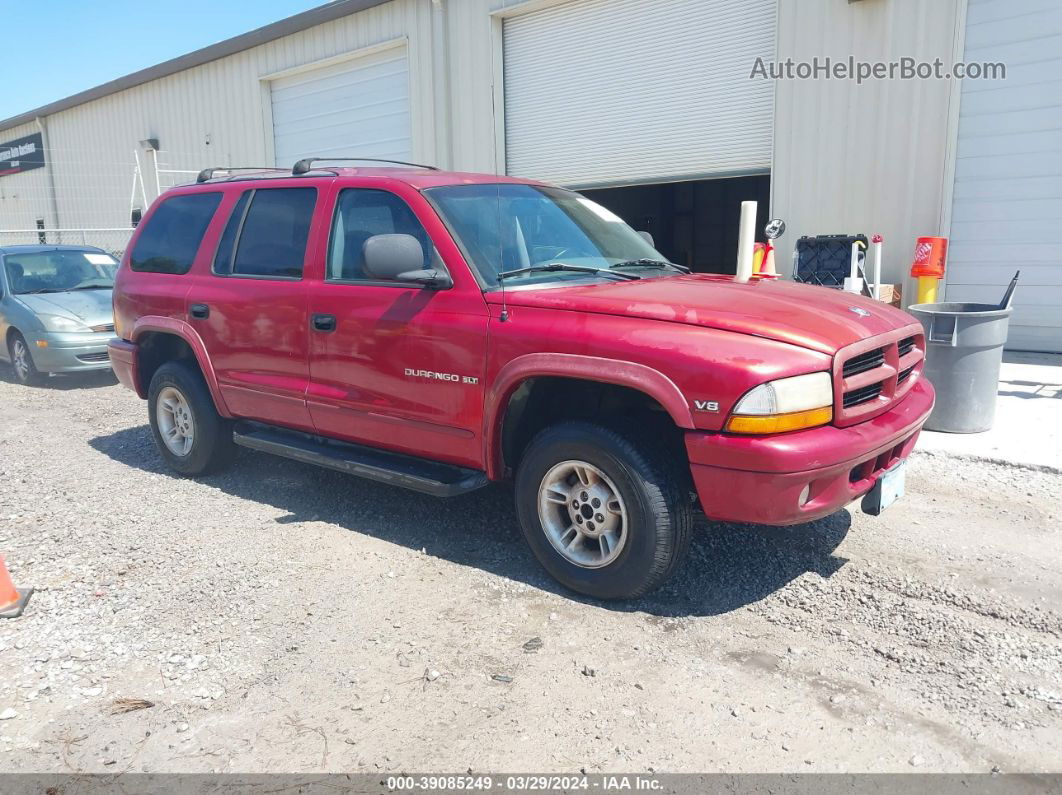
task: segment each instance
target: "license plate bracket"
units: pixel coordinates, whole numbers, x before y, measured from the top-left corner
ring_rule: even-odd
[[[861,508],[867,514],[877,516],[899,499],[904,496],[905,490],[906,461],[900,461],[880,475],[872,489],[863,497]]]

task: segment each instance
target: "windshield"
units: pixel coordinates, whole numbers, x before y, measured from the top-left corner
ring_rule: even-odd
[[[649,242],[609,210],[576,193],[561,189],[520,184],[478,184],[437,187],[425,191],[443,217],[485,282],[492,287],[499,284],[498,274],[553,263],[604,269],[633,262],[667,260]],[[546,282],[600,280],[609,276],[585,272],[554,270],[540,272],[513,273],[505,284],[536,284]]]
[[[40,252],[6,254],[3,259],[9,287],[13,294],[60,292],[81,289],[109,289],[113,286],[118,263],[112,256],[103,252],[70,250],[53,250]]]

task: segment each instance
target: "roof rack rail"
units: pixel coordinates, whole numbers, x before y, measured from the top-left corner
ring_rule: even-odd
[[[287,170],[285,169],[273,167],[213,167],[201,170],[198,174],[196,179],[196,183],[202,183],[214,178],[215,172],[224,172],[229,173],[237,171],[268,172],[282,172]]]
[[[415,167],[438,171],[440,169],[436,166],[414,163],[404,161],[388,159],[364,157],[365,158],[347,157],[338,157],[336,158],[305,158],[296,162],[291,171],[292,175],[301,175],[310,171],[313,163],[318,162],[347,161],[386,163]]]

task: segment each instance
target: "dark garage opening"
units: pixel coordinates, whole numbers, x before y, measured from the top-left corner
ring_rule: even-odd
[[[741,201],[758,200],[757,240],[762,242],[762,229],[769,219],[770,175],[762,175],[587,190],[580,192],[614,212],[636,230],[647,231],[653,235],[657,249],[671,260],[700,272],[734,273]]]

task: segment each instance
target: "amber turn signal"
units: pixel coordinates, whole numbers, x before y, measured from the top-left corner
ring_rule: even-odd
[[[747,434],[765,434],[778,433],[814,427],[826,424],[832,420],[833,414],[831,405],[824,407],[790,413],[770,415],[731,415],[725,427],[725,431]]]

